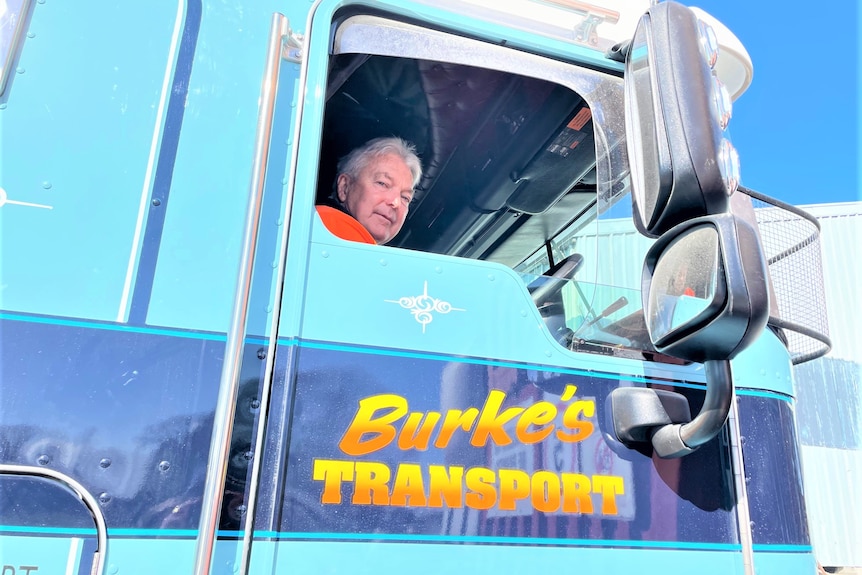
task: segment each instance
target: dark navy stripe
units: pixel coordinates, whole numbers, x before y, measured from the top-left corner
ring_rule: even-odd
[[[705,390],[705,384],[681,380],[652,378],[621,373],[592,371],[567,367],[449,355],[427,351],[405,350],[310,340],[299,340],[294,337],[278,337],[278,347],[297,347],[397,357],[406,357],[439,361],[470,363],[560,373],[605,379],[625,380],[645,384],[668,384],[676,387]],[[124,324],[29,314],[0,312],[0,320],[17,321],[135,333],[146,333],[156,335],[218,341],[226,341],[226,335],[222,333],[166,328],[131,326]],[[741,396],[758,397],[781,400],[792,404],[794,398],[778,392],[750,388],[736,387],[736,393]],[[268,345],[268,339],[258,336],[246,336],[244,344]]]
[[[165,217],[176,159],[198,35],[200,30],[202,11],[201,0],[188,0],[185,21],[170,95],[149,208],[149,212],[141,250],[134,291],[131,300],[129,323],[137,325],[145,324],[153,287],[155,272],[164,226]]]

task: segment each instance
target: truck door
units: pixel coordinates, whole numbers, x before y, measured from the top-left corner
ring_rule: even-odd
[[[308,32],[299,140],[292,164],[289,232],[275,353],[255,529],[255,536],[278,549],[272,567],[280,572],[339,571],[437,572],[466,565],[476,572],[553,567],[565,560],[613,570],[657,570],[670,555],[693,568],[721,573],[740,566],[725,447],[720,438],[684,461],[656,461],[643,454],[624,455],[603,437],[604,401],[610,390],[621,385],[669,386],[695,399],[702,397],[702,375],[679,362],[645,363],[657,356],[645,347],[638,323],[639,291],[624,282],[614,283],[603,266],[610,254],[595,231],[625,191],[625,181],[615,170],[622,131],[622,83],[617,72],[595,72],[595,51],[575,49],[565,57],[550,58],[490,42],[503,28],[417,5],[409,13],[388,4],[386,17],[320,4]],[[395,134],[417,143],[426,173],[401,234],[386,246],[347,242],[332,235],[314,211],[331,193],[337,158],[369,138]],[[573,266],[560,289],[539,290],[540,274],[577,250],[589,261]]]

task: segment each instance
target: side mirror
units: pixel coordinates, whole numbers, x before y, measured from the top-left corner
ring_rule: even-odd
[[[713,70],[718,59],[718,44],[714,30],[683,5],[670,1],[651,6],[639,22],[625,62],[625,101],[627,148],[632,177],[633,219],[638,230],[646,236],[659,238],[646,255],[642,278],[643,309],[651,341],[658,351],[681,359],[703,363],[708,387],[702,409],[692,420],[683,395],[646,388],[617,388],[609,396],[608,406],[613,438],[630,447],[651,443],[655,453],[664,458],[684,456],[716,436],[728,417],[734,392],[729,360],[756,338],[767,324],[769,307],[765,260],[755,229],[730,213],[731,199],[739,184],[739,156],[724,134],[731,116],[731,97]]]
[[[626,61],[626,109],[627,147],[632,177],[632,197],[635,223],[642,234],[655,238],[686,219],[728,211],[729,195],[736,190],[739,180],[738,155],[724,133],[731,115],[732,102],[729,93],[713,71],[718,55],[718,44],[712,28],[698,19],[692,9],[671,1],[652,6],[639,22]]]
[[[747,221],[730,214],[694,218],[666,232],[651,248],[644,259],[642,296],[647,328],[656,350],[682,359],[704,363],[707,382],[706,398],[700,412],[692,419],[678,404],[685,399],[667,397],[674,394],[651,389],[617,388],[611,394],[609,408],[616,439],[629,446],[649,441],[658,455],[663,458],[678,457],[690,453],[714,437],[726,421],[733,396],[732,378],[729,361],[759,336],[768,321],[769,307],[766,263],[756,232]]]
[[[767,268],[756,231],[745,221],[730,213],[693,219],[681,224],[664,235],[651,247],[645,258],[642,279],[643,306],[650,338],[658,351],[688,360],[700,362],[731,359],[758,336],[767,323],[769,311]]]

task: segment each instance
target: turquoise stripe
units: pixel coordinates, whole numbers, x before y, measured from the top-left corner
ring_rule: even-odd
[[[374,355],[381,355],[395,357],[404,357],[414,359],[424,359],[438,361],[455,362],[530,370],[618,380],[623,379],[629,381],[643,383],[657,381],[648,378],[619,373],[609,373],[581,370],[569,368],[486,359],[408,351],[365,347],[316,341],[302,341],[297,344],[302,348],[317,349]],[[700,389],[705,389],[705,386],[696,384],[683,384]],[[679,382],[673,382],[674,386]]]
[[[712,550],[738,552],[741,548],[740,544],[721,543],[621,540],[511,537],[499,536],[466,536],[444,535],[400,534],[311,533],[297,532],[255,531],[253,538],[257,540],[268,539],[291,540],[376,542],[386,541],[391,542],[458,543],[548,546],[636,548],[702,550]],[[108,529],[109,537],[153,539],[152,538],[194,539],[198,530],[168,529],[120,529]],[[0,532],[27,534],[84,536],[96,536],[96,529],[82,529],[51,527],[0,526]],[[238,531],[218,531],[218,537],[241,538],[243,533]],[[792,546],[764,546],[773,551],[783,551]]]
[[[83,536],[96,536],[96,528],[72,528],[50,527],[22,526],[10,526],[0,525],[0,532],[10,532],[23,534],[28,533],[32,533],[42,535],[60,535]]]
[[[639,383],[668,383],[676,387],[703,390],[707,389],[704,384],[676,381],[655,380],[650,378],[620,373],[605,373],[568,368],[485,359],[444,355],[422,352],[365,347],[353,345],[314,341],[303,341],[292,338],[278,338],[277,345],[284,347],[297,347],[366,354],[450,362],[454,361],[463,363],[550,372],[604,379],[621,380]],[[226,341],[226,334],[186,331],[176,329],[136,326],[43,316],[34,316],[0,312],[0,320],[13,321],[122,332],[127,333],[136,333],[222,342]],[[737,388],[737,394],[741,396],[760,397],[792,402],[793,398],[782,393],[743,388]],[[270,340],[260,337],[246,337],[245,344],[268,345]]]
[[[790,396],[781,393],[743,388],[736,388],[737,395],[755,397],[762,397],[772,399],[777,399],[792,403],[794,399]]]
[[[386,541],[444,543],[500,544],[511,545],[593,547],[668,549],[703,550],[737,552],[741,551],[741,545],[733,543],[623,540],[547,538],[514,537],[496,536],[460,536],[448,535],[394,534],[314,533],[286,532],[278,534],[281,539],[296,539],[325,541],[330,540],[376,542]]]
[[[198,529],[148,529],[108,528],[108,537],[125,538],[144,538],[148,539],[155,538],[194,539],[198,536]],[[93,528],[70,528],[43,526],[38,527],[32,526],[14,526],[0,525],[0,533],[33,534],[53,536],[95,536],[97,531]],[[278,532],[272,531],[258,531],[254,533],[254,539],[270,539],[278,537]],[[219,530],[217,536],[227,538],[241,538],[244,534],[239,531]]]
[[[485,365],[550,372],[617,380],[622,380],[640,383],[660,383],[672,385],[675,387],[700,390],[706,390],[706,384],[679,381],[661,380],[619,373],[607,373],[581,370],[568,368],[465,357],[391,349],[364,347],[355,345],[316,341],[301,341],[294,338],[278,338],[278,345],[287,347],[296,346],[302,348],[315,349],[408,358]],[[738,387],[736,391],[739,396],[760,397],[792,402],[793,398],[783,393]]]
[[[543,538],[492,536],[475,536],[400,534],[312,533],[297,532],[255,531],[252,537],[256,540],[268,539],[332,541],[336,540],[367,542],[388,541],[442,543],[456,543],[559,546],[631,548],[705,550],[737,552],[742,550],[740,544],[730,543],[589,539]],[[198,531],[191,529],[135,529],[113,528],[108,530],[110,537],[171,538],[181,539],[196,538]],[[53,527],[11,526],[0,526],[0,532],[28,534],[53,535],[95,536],[97,530]],[[811,545],[755,544],[753,548],[755,552],[778,553],[809,553],[813,551]],[[218,537],[241,537],[243,532],[219,530]]]
[[[124,332],[129,333],[138,333],[205,340],[225,342],[226,334],[187,331],[165,328],[154,328],[121,324],[102,323],[84,320],[80,320],[43,316],[33,316],[8,313],[0,313],[0,320],[4,320],[82,328]]]
[[[20,322],[53,325],[91,329],[100,329],[108,331],[117,331],[127,333],[136,333],[193,339],[226,342],[226,334],[183,330],[179,329],[149,327],[110,323],[104,323],[86,320],[69,319],[46,316],[34,316],[0,312],[0,320],[16,321]],[[269,339],[261,337],[250,336],[245,339],[246,344],[269,345]]]
[[[807,554],[813,552],[813,547],[810,545],[781,545],[777,544],[773,545],[767,544],[754,544],[752,547],[755,552],[778,553],[803,553]]]

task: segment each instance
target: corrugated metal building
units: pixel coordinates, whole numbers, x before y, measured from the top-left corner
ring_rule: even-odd
[[[817,560],[825,566],[862,568],[862,426],[862,339],[859,334],[862,323],[862,240],[862,202],[802,206],[804,210],[816,217],[820,224],[826,303],[832,349],[825,357],[795,366],[798,428],[802,445],[802,464],[812,542]]]

